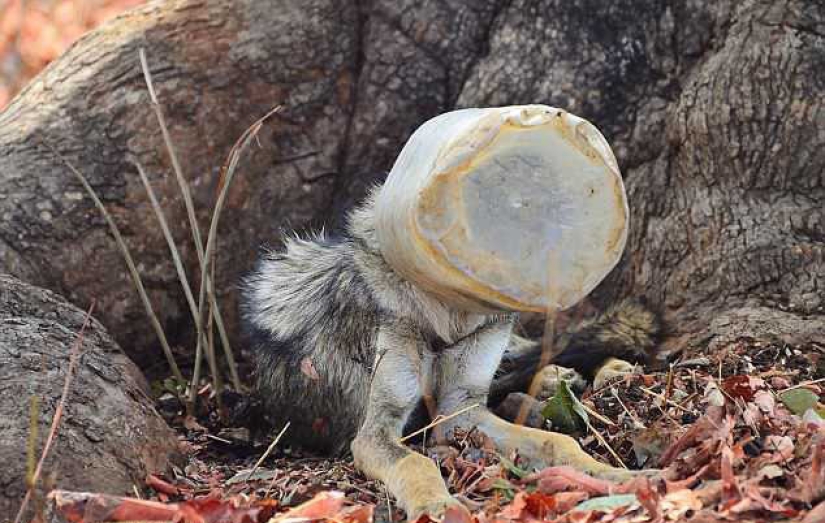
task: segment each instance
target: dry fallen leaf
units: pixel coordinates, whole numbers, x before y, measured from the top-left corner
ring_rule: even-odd
[[[778,435],[772,434],[765,438],[764,448],[774,453],[773,461],[777,463],[789,460],[793,457],[795,447],[792,439],[786,435]]]
[[[344,493],[336,491],[329,491],[317,494],[314,498],[294,508],[271,519],[269,523],[274,523],[298,520],[303,519],[310,520],[314,520],[331,518],[341,511],[345,500]]]
[[[539,472],[530,475],[524,478],[523,483],[530,483],[538,481],[538,491],[548,494],[569,490],[580,491],[584,491],[589,493],[602,495],[608,493],[616,488],[615,484],[609,481],[598,479],[576,470],[568,466],[563,466],[559,467],[548,467]]]
[[[301,360],[300,368],[302,373],[311,379],[311,380],[316,381],[320,379],[320,377],[311,360],[309,357],[306,357]]]
[[[666,519],[675,520],[685,517],[690,517],[690,514],[697,512],[703,508],[703,504],[701,500],[693,490],[687,489],[682,489],[665,495],[660,502],[660,508]]]
[[[95,523],[113,521],[176,521],[196,523],[263,523],[271,517],[277,506],[277,502],[273,500],[250,500],[240,497],[222,499],[217,496],[204,496],[183,502],[166,504],[148,500],[91,493],[60,491],[53,491],[49,496],[57,512],[67,521],[74,523]]]
[[[751,401],[758,390],[764,387],[764,380],[746,375],[736,375],[725,379],[722,383],[722,389],[730,396],[734,398],[741,398],[747,401]]]

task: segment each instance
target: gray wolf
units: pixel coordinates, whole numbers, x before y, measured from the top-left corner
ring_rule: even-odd
[[[375,190],[365,203],[350,213],[345,234],[332,240],[322,233],[306,239],[289,237],[283,250],[265,253],[244,283],[242,313],[256,361],[258,387],[271,422],[280,427],[289,420],[288,441],[328,453],[352,453],[356,466],[369,476],[383,480],[412,519],[425,512],[436,517],[458,502],[451,497],[434,462],[404,446],[398,439],[425,415],[450,414],[475,403],[481,405],[441,425],[444,430],[479,428],[504,452],[516,450],[529,466],[571,465],[597,477],[624,479],[632,473],[606,465],[586,454],[572,437],[505,422],[486,408],[491,388],[499,397],[509,389],[523,388],[538,370],[538,345],[513,335],[515,313],[478,314],[451,308],[396,273],[381,256],[374,226]],[[606,372],[624,368],[619,358],[637,359],[652,347],[657,325],[653,314],[634,304],[622,304],[558,337],[565,349],[556,362],[597,380]]]

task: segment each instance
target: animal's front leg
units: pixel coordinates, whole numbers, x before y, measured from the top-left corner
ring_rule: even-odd
[[[574,438],[566,435],[514,424],[503,420],[485,409],[473,409],[477,412],[468,412],[467,416],[456,425],[466,428],[475,426],[490,437],[500,452],[505,453],[517,451],[528,467],[540,469],[550,466],[559,466],[568,465],[578,470],[599,478],[621,481],[628,479],[639,473],[605,464],[595,459],[585,452]]]
[[[477,427],[491,438],[501,452],[517,451],[532,467],[541,468],[548,466],[569,465],[579,470],[598,477],[620,480],[633,476],[632,472],[602,463],[585,453],[574,439],[565,435],[513,424],[505,421],[486,409],[487,392],[511,332],[511,324],[508,320],[489,324],[439,355],[436,366],[438,412],[446,416],[472,404],[480,405],[446,422],[446,430],[461,428],[467,430]]]
[[[367,475],[384,482],[412,521],[423,513],[438,517],[450,506],[461,506],[450,496],[437,466],[428,458],[412,451],[399,442],[407,418],[422,396],[421,379],[431,372],[432,356],[413,330],[395,325],[383,328],[379,334],[379,351],[381,355],[373,377],[365,420],[352,444],[352,450],[356,466]]]

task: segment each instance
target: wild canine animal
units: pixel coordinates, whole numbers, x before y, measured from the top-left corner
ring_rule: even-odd
[[[603,464],[586,454],[570,436],[512,424],[493,415],[486,406],[491,388],[497,395],[525,385],[538,369],[538,346],[512,334],[516,313],[512,308],[490,305],[496,297],[485,297],[481,306],[471,305],[475,296],[443,289],[408,272],[402,274],[387,258],[387,243],[381,233],[380,200],[385,189],[378,189],[359,207],[350,213],[345,233],[339,237],[287,238],[284,250],[265,253],[245,281],[242,313],[256,361],[258,387],[269,417],[277,427],[292,422],[286,438],[297,444],[331,453],[352,452],[356,464],[365,474],[384,481],[411,519],[423,513],[437,516],[458,502],[451,497],[434,462],[398,442],[411,425],[421,421],[422,405],[429,407],[430,415],[451,414],[473,404],[481,405],[442,424],[443,431],[478,428],[488,435],[502,452],[517,450],[528,466],[570,465],[598,477],[624,479],[632,473]],[[598,380],[623,365],[614,357],[638,359],[651,349],[657,329],[656,317],[642,307],[626,302],[558,338],[566,349],[556,361]],[[493,383],[508,346],[507,373]]]
[[[486,405],[490,384],[501,396],[524,387],[538,370],[538,344],[512,339],[513,314],[481,315],[454,310],[399,276],[381,256],[372,222],[374,197],[363,206],[351,213],[346,235],[333,239],[319,235],[310,239],[288,238],[283,252],[266,252],[245,283],[244,316],[256,358],[258,388],[274,427],[292,422],[286,440],[324,452],[339,454],[352,450],[357,464],[364,472],[386,482],[410,516],[425,512],[435,513],[452,502],[433,462],[398,443],[413,412],[429,393],[435,398],[436,413],[449,414],[474,403]],[[560,336],[565,349],[555,362],[602,381],[619,357],[640,361],[651,347],[658,327],[653,313],[628,301]],[[481,407],[448,422],[449,428],[478,426],[503,450],[516,449],[535,466],[569,464],[597,476],[621,478],[627,473],[600,463],[584,453],[571,437],[505,423]],[[506,363],[510,370],[493,385],[494,376],[509,344],[526,344]]]

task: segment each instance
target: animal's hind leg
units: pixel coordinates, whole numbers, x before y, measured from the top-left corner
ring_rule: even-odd
[[[639,367],[627,361],[617,358],[608,358],[599,368],[595,374],[593,381],[593,387],[595,391],[606,386],[611,382],[630,375],[641,372]]]
[[[500,358],[507,345],[511,330],[510,322],[503,321],[486,326],[440,354],[435,367],[436,373],[438,410],[440,414],[447,415],[473,404],[480,405],[463,414],[445,422],[447,430],[458,428],[469,429],[477,427],[493,440],[500,451],[505,452],[517,450],[530,466],[541,468],[548,466],[569,465],[579,470],[598,477],[613,479],[626,479],[634,473],[601,463],[584,452],[576,441],[568,436],[513,424],[501,419],[486,409],[487,392]]]
[[[563,374],[569,385],[583,384],[582,378],[593,383],[595,389],[601,388],[614,379],[636,372],[637,368],[632,364],[647,362],[652,354],[661,327],[660,320],[654,312],[634,299],[628,298],[612,306],[596,317],[577,323],[574,328],[561,333],[554,341],[554,346],[563,350],[553,359],[552,366],[541,368],[542,348],[539,343],[513,335],[498,374],[493,383],[490,393],[491,404],[497,404],[511,392],[524,391],[537,379],[542,386],[537,394],[539,398],[552,395],[558,382],[557,374]]]
[[[379,360],[372,380],[366,416],[365,420],[352,444],[352,450],[356,466],[366,474],[385,483],[411,520],[424,513],[438,517],[450,506],[461,506],[449,494],[439,470],[432,460],[407,448],[399,441],[407,418],[422,396],[421,377],[429,375],[432,367],[432,355],[413,331],[399,327],[383,327],[379,335]]]

